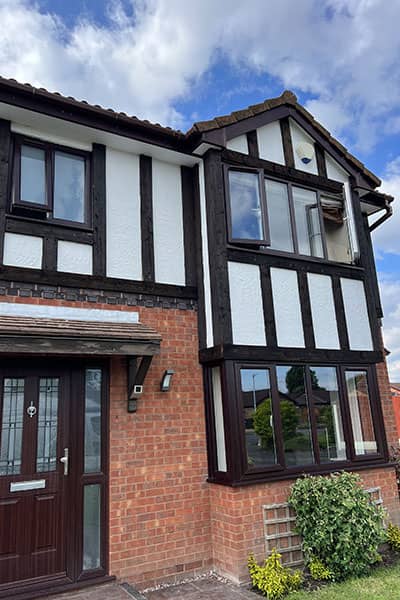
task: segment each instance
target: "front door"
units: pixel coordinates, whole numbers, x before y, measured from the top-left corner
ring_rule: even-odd
[[[46,589],[75,582],[86,570],[104,575],[98,550],[98,561],[90,562],[93,542],[97,549],[101,535],[99,517],[95,518],[96,502],[87,503],[88,490],[104,487],[99,485],[81,486],[85,481],[85,464],[91,459],[104,455],[99,446],[101,425],[101,369],[67,368],[50,364],[36,367],[0,368],[0,598],[16,596],[16,589],[42,587]],[[99,466],[90,472],[104,470]],[[93,534],[93,519],[97,522]]]

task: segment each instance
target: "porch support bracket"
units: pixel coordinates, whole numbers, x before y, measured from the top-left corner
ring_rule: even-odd
[[[145,379],[153,358],[153,355],[147,355],[143,356],[127,356],[128,382],[128,412],[136,412],[137,408],[137,399],[143,394],[143,386]]]

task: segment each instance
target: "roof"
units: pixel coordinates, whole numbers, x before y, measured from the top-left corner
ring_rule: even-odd
[[[337,140],[332,136],[330,132],[317,121],[310,112],[305,109],[297,100],[297,96],[291,91],[285,90],[279,97],[272,98],[238,111],[235,111],[227,115],[219,116],[211,120],[196,122],[189,131],[187,135],[194,133],[203,133],[219,129],[255,116],[274,108],[286,105],[294,107],[324,137],[335,149],[358,169],[374,182],[377,187],[381,184],[381,180],[374,174],[360,161],[355,157]]]
[[[392,383],[391,381],[390,386],[391,387],[395,389],[400,392],[400,383]]]
[[[207,121],[196,122],[185,134],[178,130],[145,120],[141,120],[135,116],[130,116],[123,112],[117,112],[112,109],[90,104],[84,100],[78,100],[70,96],[65,96],[57,92],[51,92],[43,88],[38,88],[27,83],[21,84],[14,79],[0,78],[0,91],[19,92],[32,97],[58,103],[63,109],[59,116],[67,117],[68,109],[79,109],[96,116],[112,120],[120,125],[132,126],[170,139],[179,144],[185,143],[195,136],[231,125],[265,112],[277,107],[287,105],[295,108],[338,152],[373,182],[375,186],[381,185],[381,180],[368,169],[357,159],[337,140],[297,101],[297,97],[293,92],[286,90],[279,96],[231,113],[227,115],[219,116]]]
[[[71,354],[97,354],[150,355],[158,353],[161,340],[161,336],[153,329],[142,323],[116,323],[110,322],[39,318],[19,316],[0,316],[0,352],[9,354],[14,352],[58,354],[62,353]]]

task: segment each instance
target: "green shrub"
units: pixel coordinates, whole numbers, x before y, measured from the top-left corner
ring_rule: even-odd
[[[292,571],[291,569],[283,567],[281,560],[281,556],[274,548],[263,566],[258,565],[252,553],[248,559],[248,566],[253,587],[259,591],[270,600],[278,600],[284,597],[288,593],[299,588],[302,582],[302,574],[298,571]]]
[[[321,560],[315,557],[312,557],[308,564],[308,566],[312,579],[319,581],[332,579],[333,574],[324,564]]]
[[[385,540],[383,526],[383,511],[371,503],[367,494],[360,486],[360,477],[352,473],[336,473],[326,477],[318,476],[312,477],[308,476],[297,480],[293,487],[288,501],[296,513],[296,528],[303,541],[303,549],[307,564],[316,556],[331,573],[333,579],[338,580],[351,576],[358,576],[367,572],[371,564],[377,561],[379,543]]]
[[[389,523],[386,533],[387,541],[389,545],[394,551],[399,552],[400,552],[400,527]]]

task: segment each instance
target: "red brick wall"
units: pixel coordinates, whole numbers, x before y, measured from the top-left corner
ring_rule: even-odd
[[[237,582],[248,581],[247,560],[248,553],[253,552],[258,560],[262,561],[265,557],[265,547],[263,517],[263,505],[282,503],[286,502],[294,480],[237,488],[231,488],[216,484],[210,485],[210,497],[213,544],[213,557],[215,568],[221,573]],[[396,523],[400,523],[400,509],[396,478],[393,468],[367,470],[360,472],[364,488],[380,487],[384,506],[388,512],[390,520]]]
[[[139,401],[137,414],[126,413],[126,371],[124,359],[113,359],[111,371],[110,454],[110,573],[141,586],[201,571],[211,567],[211,534],[209,504],[209,488],[206,482],[207,468],[202,375],[198,361],[197,316],[194,311],[138,308],[141,320],[159,331],[163,338],[161,355],[154,359],[146,380],[143,397]],[[171,367],[175,372],[170,393],[159,392],[159,386],[163,371]]]

